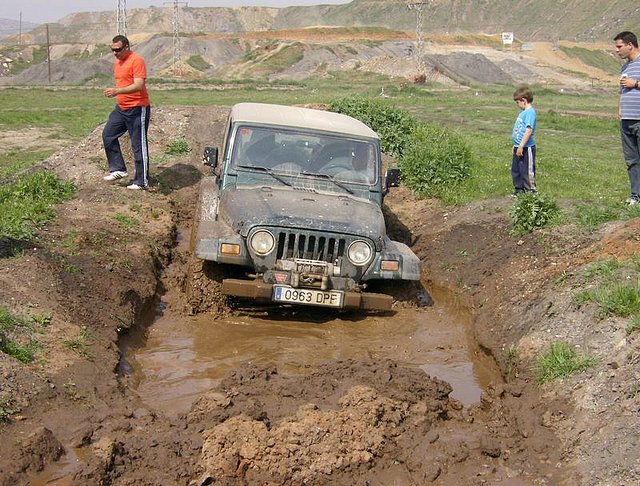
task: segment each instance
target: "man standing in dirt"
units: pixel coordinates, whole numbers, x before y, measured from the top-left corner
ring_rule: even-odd
[[[631,192],[630,197],[626,200],[629,205],[637,205],[640,201],[640,52],[636,35],[628,31],[624,31],[614,37],[616,52],[620,58],[628,61],[621,67],[619,112],[621,137],[624,158],[627,165]]]
[[[149,163],[147,135],[150,118],[150,102],[146,87],[146,65],[143,58],[130,50],[130,42],[125,36],[117,35],[112,40],[111,49],[115,56],[114,67],[114,75],[116,87],[104,89],[104,96],[111,98],[116,97],[118,102],[111,113],[103,130],[103,142],[108,162],[110,174],[103,178],[107,181],[114,181],[129,176],[126,167],[118,139],[127,131],[130,137],[135,163],[135,176],[126,188],[136,190],[146,189],[148,185],[148,167]]]

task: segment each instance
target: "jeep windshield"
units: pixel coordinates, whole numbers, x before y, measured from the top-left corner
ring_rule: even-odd
[[[243,125],[236,129],[231,158],[231,168],[265,172],[282,182],[284,176],[288,176],[285,184],[302,185],[314,189],[327,190],[327,181],[331,182],[328,187],[335,186],[352,193],[348,186],[377,184],[380,170],[379,151],[376,141],[342,137],[333,134],[311,132],[279,127],[263,127]]]

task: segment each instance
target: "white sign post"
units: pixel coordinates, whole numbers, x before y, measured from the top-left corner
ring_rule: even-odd
[[[502,39],[503,47],[506,46],[512,47],[514,39],[514,33],[512,32],[502,32]]]

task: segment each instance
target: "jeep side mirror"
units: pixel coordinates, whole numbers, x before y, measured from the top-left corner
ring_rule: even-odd
[[[211,166],[209,167],[214,168],[217,166],[218,152],[218,147],[205,147],[202,161],[204,165]]]
[[[401,169],[397,168],[390,168],[386,170],[385,179],[385,187],[384,185],[385,192],[388,192],[390,187],[395,187],[399,186],[401,177]]]

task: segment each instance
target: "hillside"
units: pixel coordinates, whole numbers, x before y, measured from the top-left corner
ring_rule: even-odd
[[[493,34],[508,31],[515,33],[516,38],[524,42],[560,39],[580,41],[608,40],[620,30],[634,30],[640,22],[640,7],[633,3],[620,1],[602,2],[595,0],[569,0],[561,2],[550,0],[528,0],[519,2],[516,9],[513,1],[501,0],[489,2],[482,0],[434,0],[421,10],[424,33],[439,34],[486,33]],[[181,33],[186,36],[201,33],[226,33],[277,30],[315,26],[378,26],[415,33],[417,12],[409,10],[406,3],[393,0],[355,0],[347,4],[279,8],[261,7],[210,7],[196,8],[185,6],[180,9],[179,25]],[[85,12],[69,15],[49,25],[51,38],[56,42],[68,43],[89,42],[107,42],[114,33],[116,24],[115,10],[111,12]],[[127,17],[128,35],[137,38],[156,34],[173,32],[174,9],[170,7],[152,7],[142,9],[129,9]],[[45,43],[45,26],[39,26],[31,32],[27,42]]]
[[[247,77],[271,81],[277,79],[302,79],[312,76],[323,76],[333,70],[357,70],[410,79],[416,75],[415,45],[417,11],[408,9],[407,3],[387,0],[355,0],[347,4],[278,8],[262,7],[200,8],[184,7],[180,9],[180,47],[178,63],[174,64],[173,7],[153,7],[128,10],[128,35],[134,46],[148,61],[150,77],[215,78],[225,80]],[[423,60],[427,80],[446,84],[509,84],[523,82],[584,88],[610,84],[618,71],[619,61],[611,54],[611,39],[618,31],[636,26],[640,20],[640,8],[616,1],[606,4],[592,0],[555,2],[545,0],[520,2],[517,10],[506,1],[484,2],[478,0],[445,2],[436,0],[421,10],[425,48]],[[110,77],[111,58],[108,45],[114,33],[115,12],[84,12],[70,15],[49,26],[52,67],[44,65],[45,25],[22,35],[22,46],[17,46],[17,36],[6,40],[0,50],[0,84],[46,84],[50,82],[68,84],[102,82]],[[516,39],[513,50],[503,49],[500,33],[513,30]]]

